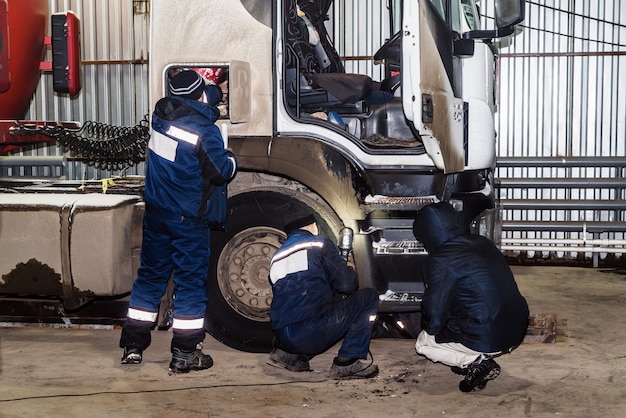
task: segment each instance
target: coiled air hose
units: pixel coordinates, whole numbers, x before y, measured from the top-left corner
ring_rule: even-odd
[[[21,125],[21,132],[15,132],[19,135],[39,134],[54,138],[64,151],[68,151],[78,158],[83,159],[90,165],[100,169],[117,170],[134,165],[145,160],[148,142],[150,137],[148,114],[138,124],[132,127],[124,127],[108,125],[103,123],[90,121],[85,122],[79,130],[73,129],[68,129],[61,125],[53,125],[37,126],[34,130]]]

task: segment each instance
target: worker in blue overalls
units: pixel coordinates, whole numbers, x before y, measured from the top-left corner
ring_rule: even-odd
[[[203,78],[194,70],[185,70],[175,75],[168,83],[172,96],[160,99],[156,104],[152,119],[152,134],[149,142],[145,186],[145,208],[140,268],[131,293],[127,318],[121,334],[120,345],[124,350],[121,364],[136,364],[141,362],[143,352],[151,342],[150,331],[156,321],[161,299],[173,274],[174,287],[173,334],[171,345],[172,359],[169,366],[170,372],[179,373],[212,367],[213,359],[200,349],[205,336],[204,321],[207,302],[207,280],[209,256],[210,230],[214,227],[223,227],[226,215],[226,183],[234,177],[237,166],[235,155],[224,147],[224,141],[215,123],[220,111],[216,107],[222,96],[220,88],[213,85],[206,86]]]

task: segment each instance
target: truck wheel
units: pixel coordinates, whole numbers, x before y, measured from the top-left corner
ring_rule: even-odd
[[[270,324],[269,310],[272,298],[271,286],[269,280],[269,263],[274,253],[284,242],[286,235],[282,230],[284,220],[290,213],[307,208],[315,212],[320,220],[320,233],[333,239],[339,224],[334,216],[331,222],[326,221],[330,214],[315,201],[306,196],[292,191],[261,190],[235,195],[229,199],[228,215],[224,231],[213,231],[211,238],[211,257],[209,270],[208,301],[205,325],[208,332],[219,341],[235,349],[248,352],[269,352],[272,346],[273,336]]]

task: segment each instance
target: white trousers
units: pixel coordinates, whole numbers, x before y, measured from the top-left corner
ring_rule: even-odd
[[[482,354],[496,355],[502,352],[490,353],[483,353],[475,351],[467,347],[460,343],[436,343],[435,336],[431,335],[424,331],[421,331],[417,338],[415,346],[417,353],[426,357],[434,362],[439,362],[451,367],[453,366],[465,368],[474,361]]]

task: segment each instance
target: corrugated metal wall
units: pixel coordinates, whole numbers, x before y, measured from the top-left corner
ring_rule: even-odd
[[[512,45],[502,50],[501,69],[501,95],[499,125],[499,156],[605,156],[626,155],[626,6],[623,2],[603,1],[564,0],[547,2],[528,1],[523,32],[512,39]]]
[[[330,12],[337,24],[330,32],[334,39],[336,49],[343,58],[346,72],[364,74],[369,75],[372,79],[380,81],[384,78],[384,69],[382,65],[375,65],[373,55],[389,36],[389,27],[388,22],[389,10],[378,0],[344,0],[335,2]]]
[[[52,94],[52,77],[50,73],[43,75],[25,119],[50,120],[94,121],[117,126],[133,126],[140,122],[149,111],[148,94],[148,41],[149,5],[147,0],[50,0],[50,13],[73,11],[81,20],[82,90],[75,98],[67,95]],[[69,179],[89,179],[110,177],[119,173],[99,170],[91,166],[87,167],[79,162],[69,162],[68,167]],[[61,150],[54,146],[40,146],[30,150],[25,150],[20,155],[61,155]],[[140,174],[144,168],[140,165],[124,171],[128,174]]]
[[[536,1],[527,1],[526,16],[522,33],[512,38],[508,47],[503,48],[500,63],[500,104],[497,118],[498,140],[498,156],[503,157],[554,157],[566,160],[575,157],[626,157],[626,2],[574,0]],[[538,204],[535,210],[504,210],[504,221],[553,221],[576,223],[602,222],[625,223],[625,210],[613,210],[608,207],[612,202],[626,199],[624,187],[601,187],[604,180],[616,183],[626,177],[623,165],[615,164],[587,167],[564,166],[542,168],[520,163],[518,167],[500,167],[497,173],[505,185],[508,178],[524,179],[572,178],[572,187],[532,187],[502,188],[501,193],[505,209],[508,199],[533,199],[548,201],[580,201],[581,210],[551,210]],[[607,232],[592,234],[582,231],[578,232],[532,231],[524,232],[504,231],[503,248],[537,248],[543,257],[559,242],[573,240],[569,248],[579,253],[591,250],[602,257],[625,248],[624,232]],[[589,206],[592,201],[597,209],[584,211],[581,206]]]

